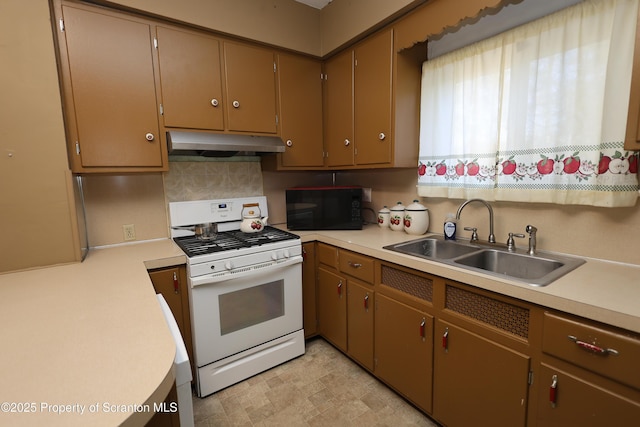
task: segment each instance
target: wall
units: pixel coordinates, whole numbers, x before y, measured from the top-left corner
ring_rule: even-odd
[[[75,210],[68,167],[61,105],[48,4],[47,0],[1,0],[0,5],[0,153],[0,235],[2,239],[0,246],[0,272],[43,265],[72,262],[79,258]]]

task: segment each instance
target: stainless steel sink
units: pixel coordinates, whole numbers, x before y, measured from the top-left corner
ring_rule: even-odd
[[[383,247],[386,249],[440,262],[446,264],[526,283],[535,286],[545,286],[586,262],[582,259],[561,255],[539,252],[535,255],[530,255],[523,252],[510,252],[500,247],[487,247],[467,243],[447,241],[438,236],[432,236],[412,241]]]
[[[436,238],[426,238],[412,241],[391,246],[384,249],[389,249],[411,255],[414,255],[431,259],[451,259],[478,251],[479,248],[472,246]]]

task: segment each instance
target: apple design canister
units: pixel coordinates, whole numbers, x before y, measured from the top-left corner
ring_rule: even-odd
[[[380,227],[385,228],[389,227],[390,223],[390,219],[391,213],[390,209],[385,205],[380,211],[379,209],[377,222]]]
[[[414,235],[422,235],[427,231],[429,224],[429,216],[428,209],[417,200],[413,200],[413,203],[409,205],[405,208],[404,222],[403,223],[405,232]]]
[[[401,202],[397,202],[397,204],[390,209],[390,228],[395,231],[400,231],[404,230],[404,222],[403,224],[405,213],[405,207]]]

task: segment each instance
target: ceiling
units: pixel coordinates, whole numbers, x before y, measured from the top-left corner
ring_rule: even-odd
[[[294,0],[296,1],[307,5],[313,7],[317,9],[321,9],[333,0]]]

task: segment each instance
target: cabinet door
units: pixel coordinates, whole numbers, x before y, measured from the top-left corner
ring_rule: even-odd
[[[391,163],[392,135],[391,129],[392,81],[392,30],[386,30],[367,40],[355,48],[354,55],[354,135],[356,146],[356,152],[355,163],[359,165],[380,164]]]
[[[489,420],[493,426],[525,426],[526,420],[528,389],[529,357],[516,352],[468,331],[441,320],[437,320],[435,328],[434,371],[434,401],[433,412],[436,419],[451,427],[475,425],[481,420]]]
[[[159,66],[162,95],[163,118],[165,127],[197,129],[224,130],[222,103],[223,105],[219,41],[213,37],[172,28],[157,26]]]
[[[433,317],[423,312],[394,300],[378,293],[376,297],[375,316],[375,373],[380,378],[425,411],[431,414],[432,406],[433,330]]]
[[[74,125],[70,135],[78,141],[79,155],[72,157],[74,171],[84,171],[92,167],[163,167],[162,146],[158,120],[155,84],[151,25],[128,16],[99,10],[63,5],[64,35],[69,72]]]
[[[227,114],[227,128],[231,131],[235,131],[277,134],[276,99],[276,83],[274,52],[264,48],[229,42],[224,42],[224,52],[226,95],[225,109]]]
[[[323,268],[318,268],[318,307],[319,329],[322,336],[344,352],[347,353],[347,283],[342,277],[334,273]]]
[[[148,273],[150,277],[156,293],[162,294],[168,305],[171,310],[182,335],[193,370],[193,351],[189,301],[187,279],[185,266],[153,270]]]
[[[325,84],[325,103],[324,107],[325,119],[325,135],[326,165],[330,167],[337,166],[346,166],[354,164],[353,112],[353,82],[352,51],[348,50],[326,61],[325,66],[326,79]]]
[[[303,301],[303,323],[305,338],[310,337],[317,334],[317,317],[316,292],[315,242],[303,243],[303,253],[304,259],[302,271]]]
[[[348,283],[347,313],[348,339],[348,354],[372,372],[374,368],[374,359],[373,355],[374,347],[374,312],[375,302],[374,298],[375,294],[372,287],[362,284],[350,279]]]
[[[640,402],[635,402],[609,391],[605,388],[546,364],[542,364],[539,377],[541,382],[538,388],[538,425],[548,427],[581,426],[581,427],[618,426],[632,425],[640,419]]]
[[[278,54],[278,67],[280,98],[280,123],[281,135],[286,147],[285,151],[281,156],[281,166],[286,167],[322,167],[324,161],[323,154],[322,123],[322,73],[320,61],[300,56],[285,54]]]

